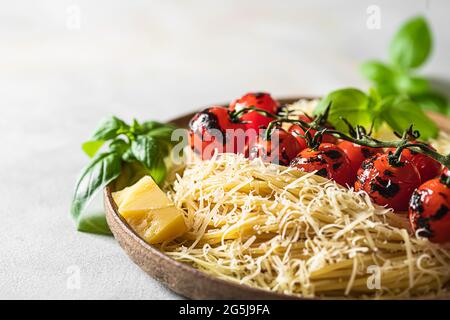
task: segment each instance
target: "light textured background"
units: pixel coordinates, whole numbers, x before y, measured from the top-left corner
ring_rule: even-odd
[[[227,101],[251,90],[266,90],[277,96],[302,94],[319,95],[343,86],[368,87],[357,70],[360,61],[374,57],[386,57],[388,40],[401,21],[417,13],[423,13],[431,20],[437,45],[432,58],[422,72],[445,83],[450,77],[449,17],[450,2],[434,0],[424,1],[260,1],[227,1],[218,5],[219,1],[72,1],[66,0],[44,1],[0,1],[0,16],[0,298],[62,298],[165,299],[178,297],[147,276],[129,260],[112,237],[90,235],[76,232],[69,216],[71,195],[77,173],[87,161],[80,149],[80,143],[87,138],[100,119],[110,113],[129,119],[133,118],[166,120],[210,103]],[[381,30],[371,30],[366,27],[367,7],[376,3],[381,9]],[[80,269],[81,288],[74,290],[67,286],[72,266]],[[80,29],[70,29],[70,15],[80,10]]]

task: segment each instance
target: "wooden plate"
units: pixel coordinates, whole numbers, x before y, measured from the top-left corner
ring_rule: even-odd
[[[156,248],[148,244],[133,231],[119,214],[111,194],[114,191],[111,185],[104,189],[104,203],[108,225],[120,245],[132,260],[149,275],[162,283],[173,291],[185,297],[193,299],[290,299],[308,300],[297,296],[276,293],[220,279],[198,270],[186,264],[176,261],[162,253]],[[450,132],[450,121],[447,117],[436,114],[429,114],[439,125],[445,131]],[[192,118],[194,114],[189,114],[169,121],[181,127],[187,127],[188,122]],[[298,97],[289,99],[281,99],[279,103],[292,103],[302,98],[307,99],[313,98]]]

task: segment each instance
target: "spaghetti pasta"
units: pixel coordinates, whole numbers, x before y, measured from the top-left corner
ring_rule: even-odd
[[[178,176],[169,194],[179,208],[183,209],[188,229],[187,233],[173,241],[161,244],[160,249],[174,259],[191,264],[195,267],[223,279],[281,293],[310,297],[389,297],[440,296],[447,292],[446,284],[450,278],[450,248],[434,244],[413,234],[404,228],[406,218],[394,213],[389,209],[374,205],[366,194],[343,188],[335,183],[315,175],[290,168],[264,163],[260,159],[249,160],[240,155],[221,154],[208,161],[188,163],[182,177]]]

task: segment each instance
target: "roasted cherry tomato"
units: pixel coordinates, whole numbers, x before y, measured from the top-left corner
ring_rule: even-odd
[[[264,130],[258,137],[256,143],[250,146],[249,147],[248,155],[250,159],[261,158],[265,161],[287,166],[294,157],[300,152],[301,148],[296,139],[290,134],[282,128],[275,128],[270,137],[270,139],[266,139]]]
[[[426,155],[407,149],[403,149],[401,156],[401,160],[405,159],[415,165],[418,170],[421,177],[421,181],[424,182],[434,178],[438,176],[440,172],[442,167],[440,163],[431,158]],[[386,151],[389,152],[395,152],[395,148],[391,148]],[[432,150],[436,150],[432,146],[428,145]]]
[[[302,137],[306,134],[305,133],[304,131],[299,125],[295,125],[295,124],[291,126],[288,131],[291,135],[293,135],[301,147],[302,150],[308,147],[308,144],[306,139]],[[312,131],[311,129],[310,132]]]
[[[289,132],[296,137],[296,138],[300,145],[304,146],[305,149],[307,145],[306,139],[302,137],[305,136],[305,131],[300,125],[294,124],[289,128]],[[324,134],[322,138],[322,142],[327,143],[335,143],[337,142],[337,138],[329,134]],[[308,123],[312,122],[314,119],[306,115],[303,115],[299,116],[300,121],[301,120]],[[312,138],[314,136],[317,131],[310,128],[309,132]],[[330,128],[332,127],[330,126],[325,126]]]
[[[331,179],[342,185],[352,185],[353,180],[350,162],[344,152],[335,145],[330,143],[321,143],[317,149],[307,148],[303,150],[291,161],[290,165],[297,168],[302,169],[307,172],[317,171],[316,174],[326,178]]]
[[[233,123],[230,118],[228,109],[220,106],[213,106],[198,113],[192,118],[189,124],[190,128],[189,138],[191,148],[203,159],[210,159],[213,155],[216,149],[221,153],[226,152],[239,153],[243,153],[245,148],[245,128],[243,124],[239,123]]]
[[[248,93],[230,104],[230,111],[238,111],[244,108],[250,107],[254,106],[255,107],[266,111],[274,115],[277,113],[279,105],[278,102],[273,99],[270,94],[266,93]],[[240,118],[241,121],[246,123],[246,128],[250,129],[258,130],[262,128],[266,128],[272,120],[274,119],[261,114],[256,111],[243,114]]]
[[[441,175],[448,176],[450,176],[450,172],[449,168],[445,167],[442,169]]]
[[[364,161],[358,171],[357,180],[355,183],[355,191],[365,191],[375,203],[383,206],[387,206],[397,211],[404,211],[408,210],[408,206],[409,200],[413,192],[420,184],[420,175],[416,167],[406,160],[399,162],[396,164],[391,164],[389,159],[390,155],[386,154],[379,154]]]
[[[419,236],[427,237],[431,242],[441,243],[450,242],[450,186],[445,183],[445,175],[442,177],[429,180],[422,184],[413,194],[410,201],[409,212],[409,217],[413,230],[418,232]]]
[[[305,130],[297,124],[293,124],[289,129],[289,131],[297,140],[300,144],[301,145],[307,146],[307,142],[303,136],[305,136]],[[338,139],[330,134],[324,134],[322,137],[322,142],[331,143],[336,143]],[[312,122],[315,119],[306,115],[302,115],[298,118],[301,120],[308,123]],[[310,128],[309,133],[313,138],[316,133],[318,131]],[[333,127],[327,125],[326,127],[331,128]]]
[[[337,144],[337,145],[347,156],[350,162],[352,170],[352,175],[355,183],[357,172],[361,166],[361,165],[366,159],[370,158],[379,153],[383,153],[383,148],[374,148],[363,146],[353,143],[349,141],[343,141]]]

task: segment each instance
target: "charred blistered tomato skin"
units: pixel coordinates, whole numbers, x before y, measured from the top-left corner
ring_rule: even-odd
[[[216,148],[220,152],[224,152],[243,153],[245,144],[238,141],[243,133],[245,128],[243,124],[232,122],[227,108],[217,106],[213,106],[198,113],[192,118],[189,124],[190,129],[189,134],[189,142],[192,150],[204,160],[212,158]]]
[[[305,149],[307,147],[307,143],[305,137],[304,139],[305,134],[305,130],[299,125],[298,124],[294,124],[289,128],[289,132],[296,138],[300,145],[304,146]],[[337,142],[337,138],[332,135],[328,134],[324,134],[322,137],[322,142],[325,143],[335,143]],[[315,119],[306,115],[300,115],[298,120],[301,120],[307,123],[310,123]],[[312,138],[316,133],[316,130],[310,129],[309,132]],[[327,125],[326,127],[327,127],[331,128],[332,127]]]
[[[236,100],[231,103],[229,107],[230,111],[238,111],[244,108],[250,107],[254,106],[255,107],[266,111],[274,115],[278,112],[279,104],[276,100],[273,99],[270,94],[262,92],[258,92],[256,93],[249,93]],[[242,122],[246,123],[246,128],[251,129],[258,130],[262,128],[266,128],[273,119],[261,114],[256,111],[253,111],[248,113],[243,114],[240,118]]]
[[[409,149],[403,149],[400,160],[406,160],[412,163],[418,170],[421,177],[421,183],[437,177],[441,173],[442,166],[440,163],[424,154],[419,153]],[[395,153],[395,148],[391,148],[387,150],[387,154],[389,152]],[[436,150],[432,146],[428,145],[432,150]]]
[[[408,210],[408,203],[413,192],[421,183],[419,172],[414,165],[407,161],[402,161],[395,165],[390,163],[388,154],[379,154],[364,161],[358,171],[357,179],[355,183],[355,191],[365,191],[377,205],[387,206],[397,211],[404,211]]]
[[[321,143],[317,149],[307,148],[302,151],[291,161],[290,166],[309,172],[317,171],[316,174],[326,178],[331,179],[344,186],[347,185],[352,185],[353,178],[352,176],[350,163],[344,152],[335,145],[330,143]]]
[[[414,192],[411,198],[409,208],[409,217],[411,225],[414,231],[417,231],[418,235],[429,238],[430,241],[438,243],[443,243],[450,242],[450,187],[443,183],[440,178],[435,178],[424,183]]]
[[[266,139],[264,131],[258,137],[255,144],[249,146],[248,157],[251,159],[260,158],[264,161],[279,164],[285,166],[289,165],[290,161],[300,152],[301,148],[296,139],[290,134],[282,128],[276,128],[271,135],[271,139]]]
[[[346,154],[349,159],[351,166],[352,170],[352,174],[354,178],[353,184],[356,180],[357,173],[363,162],[368,159],[376,155],[376,154],[383,153],[383,148],[372,148],[355,144],[355,143],[348,141],[342,141],[336,145]]]

